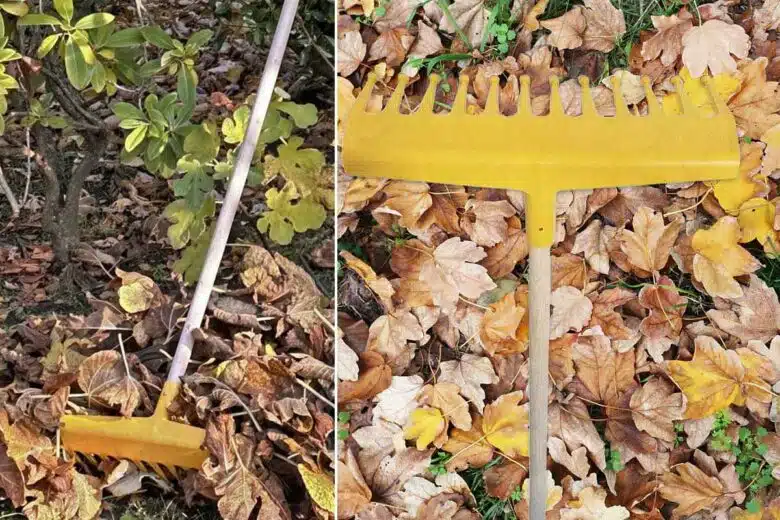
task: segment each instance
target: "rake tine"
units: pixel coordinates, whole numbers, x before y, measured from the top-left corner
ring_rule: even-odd
[[[359,108],[360,112],[365,112],[367,108],[368,103],[370,100],[373,89],[377,81],[377,77],[375,73],[372,72],[368,74],[366,83],[356,99],[355,107]]]
[[[711,77],[705,75],[702,79],[711,100],[716,109],[716,113],[719,115],[724,114],[729,114],[729,109],[727,103],[723,99],[717,92],[712,81]]]
[[[466,101],[469,82],[468,76],[462,75],[459,79],[459,83],[457,91],[456,96],[451,112],[453,114],[466,114]]]
[[[429,84],[422,100],[418,108],[417,113],[424,114],[428,114],[432,113],[434,109],[437,88],[441,79],[439,75],[433,74],[429,77]]]
[[[496,115],[500,114],[499,101],[499,76],[494,76],[490,78],[490,85],[485,107],[484,114],[489,115]]]
[[[549,81],[551,90],[550,97],[550,101],[549,114],[552,116],[563,116],[564,114],[562,102],[559,87],[560,82],[558,76],[550,76]]]
[[[155,463],[149,463],[149,466],[153,469],[155,473],[168,483],[170,483],[168,476],[160,465]]]
[[[593,100],[588,77],[586,76],[579,76],[578,81],[581,88],[581,108],[582,116],[597,116],[598,114]]]
[[[641,81],[644,89],[648,107],[648,114],[652,116],[655,115],[663,115],[663,111],[654,92],[653,92],[650,79],[646,76],[642,76]]]
[[[622,93],[622,89],[620,84],[620,80],[618,76],[612,76],[611,81],[616,112],[616,116],[631,116],[630,111],[629,111]]]
[[[407,75],[401,74],[398,78],[397,86],[386,106],[384,112],[387,113],[396,114],[400,112],[400,107],[405,93],[405,89],[410,79]]]
[[[524,75],[520,77],[520,93],[519,100],[518,115],[529,116],[533,115],[531,99],[531,83],[529,75]]]
[[[684,85],[682,80],[679,76],[675,76],[677,77],[672,78],[672,82],[675,88],[681,104],[683,114],[696,114],[698,111],[696,107],[693,103],[690,98],[687,94],[684,89]]]

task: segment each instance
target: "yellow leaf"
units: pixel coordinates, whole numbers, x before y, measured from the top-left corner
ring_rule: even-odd
[[[720,204],[727,213],[733,214],[737,213],[741,205],[766,187],[766,180],[765,176],[757,173],[761,165],[763,150],[759,143],[740,143],[740,163],[739,176],[735,179],[714,182],[713,189],[715,196]]]
[[[151,278],[134,272],[125,272],[118,268],[116,269],[117,275],[122,279],[122,287],[119,288],[118,293],[120,306],[127,312],[132,313],[136,313],[145,311],[152,307],[161,294],[159,289]]]
[[[693,264],[694,277],[703,284],[707,293],[713,296],[730,297],[735,298],[742,295],[742,288],[733,277],[752,273],[762,265],[746,250],[738,245],[740,234],[739,224],[736,218],[728,216],[720,218],[711,229],[699,229],[694,235],[691,243],[695,253]]]
[[[544,13],[547,6],[549,0],[538,0],[525,17],[524,20],[524,28],[532,31],[539,30],[540,24],[537,18]]]
[[[773,226],[775,218],[775,205],[764,199],[760,198],[752,198],[741,205],[738,220],[741,230],[741,243],[746,243],[756,240],[762,245],[768,254],[774,253],[780,249]]]
[[[679,76],[683,81],[685,91],[695,106],[702,110],[703,114],[712,116],[715,112],[715,108],[708,91],[705,86],[702,78],[692,78],[687,68],[683,67],[680,71]],[[723,101],[727,101],[740,89],[742,82],[742,78],[735,73],[720,73],[710,78],[714,90]],[[680,107],[677,101],[675,94],[669,94],[663,97],[663,108],[665,113],[670,114],[681,114]]]
[[[335,513],[335,496],[333,479],[328,475],[320,471],[311,471],[305,464],[298,464],[298,469],[307,490],[313,501],[322,508],[331,513]]]
[[[528,406],[518,404],[523,396],[523,391],[516,391],[502,396],[492,403],[486,406],[483,415],[483,433],[488,443],[502,451],[506,455],[510,457],[521,456],[529,456],[529,427]]]
[[[347,79],[342,77],[338,77],[337,80],[338,104],[338,120],[342,128],[352,107],[356,101],[356,97],[354,94],[354,85]]]
[[[684,393],[688,402],[684,418],[691,419],[699,419],[709,416],[733,403],[740,404],[744,403],[741,385],[746,372],[736,352],[724,349],[712,337],[700,336],[695,339],[695,353],[692,361],[669,361],[667,366],[671,377]]]
[[[421,451],[427,448],[428,445],[440,439],[442,443],[446,437],[446,431],[447,421],[439,409],[433,408],[419,408],[412,411],[410,415],[408,423],[404,430],[404,436],[406,440],[417,439],[416,443],[417,449]]]
[[[768,176],[772,175],[776,170],[780,170],[780,123],[766,131],[761,137],[761,139],[766,145],[765,154],[762,163],[762,173]]]

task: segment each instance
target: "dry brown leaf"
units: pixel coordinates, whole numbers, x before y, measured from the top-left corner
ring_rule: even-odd
[[[687,298],[678,293],[673,282],[667,276],[661,276],[656,284],[643,286],[639,294],[639,302],[642,306],[650,311],[648,316],[643,319],[640,325],[640,331],[649,338],[654,340],[665,338],[677,339],[682,329],[682,317],[685,312],[687,302]]]
[[[415,347],[408,343],[423,340],[424,332],[417,318],[410,311],[399,311],[394,314],[389,314],[381,316],[370,325],[367,349],[375,351],[383,355],[394,374],[400,374],[405,370],[414,355]]]
[[[509,457],[528,456],[529,452],[529,427],[528,404],[520,405],[523,395],[522,391],[515,391],[501,396],[493,402],[484,407],[482,430],[487,442],[498,449],[505,455]]]
[[[423,387],[418,397],[419,404],[438,408],[447,419],[457,428],[463,430],[470,430],[472,426],[472,422],[468,402],[463,399],[459,394],[459,387],[453,383],[441,382]]]
[[[738,58],[746,59],[750,46],[750,39],[741,26],[736,24],[731,25],[719,20],[710,20],[687,31],[682,38],[683,49],[682,54],[682,62],[688,69],[692,77],[697,78],[703,75],[708,68],[713,75],[737,71],[737,63],[731,56],[732,54]]]
[[[754,139],[758,139],[771,128],[780,123],[780,94],[778,94],[778,81],[767,81],[766,72],[768,61],[764,56],[753,61],[745,60],[739,64],[739,76],[743,79],[741,88],[729,99],[728,105],[737,122],[738,127],[744,131],[746,135]]]
[[[527,348],[528,336],[527,291],[522,302],[517,300],[514,292],[510,292],[497,302],[490,305],[488,309],[483,316],[480,326],[480,338],[486,351],[492,355],[507,355],[518,352],[524,352]]]
[[[589,322],[593,307],[592,302],[579,290],[574,287],[568,286],[557,288],[551,295],[550,302],[553,310],[550,321],[550,339],[554,339],[559,338],[571,330],[576,331],[580,331]]]
[[[777,334],[780,327],[780,305],[777,293],[767,286],[765,282],[754,275],[750,275],[750,285],[742,291],[744,295],[732,301],[732,311],[713,309],[708,311],[707,315],[719,328],[728,333],[739,338],[744,344],[753,339],[765,343],[773,339]]]
[[[644,431],[657,438],[670,442],[674,442],[676,438],[673,421],[683,419],[683,393],[674,393],[674,387],[663,379],[654,378],[645,383],[631,396],[630,405],[634,422],[640,431]]]
[[[593,309],[590,321],[588,325],[590,327],[600,326],[605,335],[615,340],[627,340],[633,335],[633,331],[629,328],[625,326],[622,315],[614,310],[616,307],[624,305],[635,298],[636,296],[632,291],[620,288],[614,288],[606,290],[592,298]]]
[[[483,249],[472,242],[464,241],[457,237],[452,237],[440,244],[433,252],[433,258],[423,264],[420,273],[420,280],[428,284],[434,301],[446,313],[454,310],[460,296],[476,299],[484,292],[496,287],[484,267],[476,263],[483,259],[486,255]]]
[[[531,92],[534,97],[532,101],[535,103],[538,99],[543,101],[543,94],[550,94],[550,76],[561,76],[564,70],[559,66],[552,67],[552,51],[550,47],[546,46],[540,46],[534,48],[530,51],[519,56],[517,60],[520,72],[529,76],[531,81]],[[540,115],[535,105],[535,115]]]
[[[661,476],[660,494],[666,499],[679,504],[674,511],[675,516],[679,517],[695,513],[704,510],[710,510],[715,501],[724,493],[723,484],[715,477],[709,476],[697,467],[690,463],[684,463],[675,467],[675,472],[667,472]]]
[[[482,413],[484,406],[485,392],[480,385],[493,384],[497,382],[498,378],[489,358],[476,356],[471,354],[465,354],[458,360],[447,361],[440,364],[440,371],[439,382],[452,382],[460,388],[460,393]]]
[[[681,54],[683,46],[682,41],[683,35],[693,27],[693,17],[686,9],[682,9],[679,13],[668,16],[651,16],[651,21],[657,32],[651,37],[643,42],[641,48],[641,56],[646,61],[660,57],[661,63],[666,66],[672,65]]]
[[[360,354],[359,368],[360,372],[356,381],[343,381],[339,383],[338,390],[338,399],[339,403],[345,403],[354,400],[367,400],[372,398],[389,387],[392,376],[392,370],[390,366],[386,364],[382,354],[374,351],[367,351]]]
[[[582,12],[582,7],[576,6],[559,17],[542,21],[541,26],[551,31],[547,41],[553,46],[561,50],[568,49],[574,49],[582,46],[583,42],[582,37],[586,29],[586,19]]]
[[[362,511],[371,501],[372,494],[370,489],[364,479],[357,462],[351,450],[346,450],[345,462],[338,461],[338,469],[337,473],[338,481],[338,519],[344,519],[351,518]]]
[[[620,395],[634,384],[634,370],[635,355],[633,349],[623,353],[618,352],[610,343],[609,337],[604,336],[580,336],[572,349],[572,356],[576,369],[576,378],[590,395],[582,396],[608,404],[616,403]]]
[[[599,487],[593,486],[589,486],[579,491],[577,499],[572,501],[565,508],[561,509],[560,520],[626,520],[632,517],[630,513],[624,506],[607,506],[605,502],[607,495],[607,491]]]
[[[453,234],[461,234],[458,216],[458,210],[463,208],[468,198],[463,187],[457,187],[445,185],[429,185],[425,183],[398,181],[392,181],[384,190],[388,197],[385,206],[400,213],[401,217],[400,224],[416,234],[420,234],[435,224],[447,232]]]
[[[456,0],[449,5],[449,10],[453,20],[446,16],[441,19],[439,29],[451,33],[455,33],[458,29],[464,33],[472,46],[477,46],[481,43],[490,13],[484,6],[484,0]],[[453,26],[452,20],[457,25]]]
[[[575,450],[581,446],[585,446],[597,468],[604,470],[606,468],[605,449],[605,443],[589,416],[587,405],[579,399],[572,399],[569,403],[562,403],[554,402],[550,405],[549,420],[549,435],[561,438],[566,444],[569,451]]]
[[[460,222],[462,228],[478,246],[491,247],[506,240],[508,233],[508,226],[507,219],[515,215],[515,208],[508,201],[486,201],[471,199],[466,202],[465,211]]]
[[[414,38],[405,27],[397,27],[381,33],[377,39],[372,44],[369,50],[369,60],[374,61],[384,59],[389,67],[395,67],[402,64],[414,40]]]
[[[512,216],[507,221],[507,230],[506,239],[486,250],[486,257],[479,263],[484,267],[492,278],[497,279],[504,277],[512,272],[517,264],[528,255],[528,243],[526,235],[522,227],[522,223],[517,216]]]
[[[596,211],[617,227],[620,227],[633,219],[634,215],[640,207],[645,206],[653,210],[658,211],[667,207],[670,201],[664,192],[658,188],[650,186],[636,187],[621,188],[618,194],[605,205]]]
[[[633,219],[633,231],[623,230],[620,235],[621,249],[627,256],[632,265],[640,269],[651,273],[660,271],[667,263],[671,249],[675,242],[682,226],[681,220],[674,220],[665,226],[661,214],[653,211],[644,205],[638,210]]]
[[[130,417],[136,409],[144,402],[148,402],[148,395],[142,384],[133,375],[128,369],[119,352],[107,350],[98,352],[90,356],[80,365],[79,370],[78,382],[80,387],[87,395],[89,399],[96,399],[104,401],[110,406],[121,405],[120,412],[124,417]]]
[[[380,393],[377,397],[377,403],[373,412],[374,417],[383,419],[401,426],[407,423],[411,411],[418,407],[417,397],[423,386],[423,380],[419,375],[412,376],[393,376],[390,387]]]
[[[341,251],[340,256],[345,260],[345,265],[359,275],[360,277],[375,294],[386,310],[393,311],[392,297],[395,291],[389,280],[382,276],[378,276],[371,266],[364,262],[347,251]]]
[[[0,443],[0,488],[5,492],[5,496],[13,503],[14,507],[22,507],[25,503],[25,484],[23,476],[17,465],[8,455],[6,446]]]
[[[381,5],[385,8],[385,15],[378,17],[374,20],[374,27],[380,33],[382,33],[397,28],[406,27],[407,22],[414,9],[414,4],[406,0],[388,0]]]
[[[623,13],[614,7],[609,0],[584,0],[583,14],[586,20],[586,27],[583,37],[583,49],[596,50],[603,52],[610,52],[615,46],[618,40],[626,31],[626,25]]]
[[[367,48],[359,31],[353,30],[345,33],[339,36],[338,45],[338,73],[344,76],[348,76],[357,70],[365,57]]]
[[[578,448],[569,453],[564,442],[560,439],[556,437],[549,437],[547,444],[549,454],[553,461],[564,466],[573,474],[579,478],[583,479],[587,477],[590,472],[590,463],[587,457],[587,449],[583,446]]]
[[[455,455],[447,462],[447,466],[448,471],[461,471],[469,467],[482,467],[493,459],[494,450],[492,446],[486,441],[483,433],[482,418],[480,415],[475,415],[472,420],[472,428],[467,431],[456,429],[452,431],[447,442],[443,445],[442,449]]]
[[[608,235],[602,230],[602,224],[600,220],[594,219],[585,230],[582,231],[576,236],[573,247],[571,252],[575,254],[583,252],[590,266],[593,270],[606,275],[609,271],[609,257],[607,249]]]
[[[572,348],[577,336],[574,334],[565,334],[561,337],[550,341],[549,346],[549,372],[555,386],[560,390],[570,383],[574,376],[575,372],[572,357]]]
[[[444,50],[440,37],[436,31],[421,20],[418,20],[417,25],[418,31],[417,38],[408,53],[409,57],[423,58],[437,54]]]
[[[583,290],[590,277],[588,267],[586,261],[582,258],[576,255],[567,253],[559,256],[553,256],[551,260],[552,265],[551,269],[552,283],[552,288],[557,289],[566,286],[571,286]]]

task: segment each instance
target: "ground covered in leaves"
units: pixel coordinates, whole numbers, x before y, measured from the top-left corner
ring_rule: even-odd
[[[780,517],[780,433],[777,428],[780,373],[779,234],[777,181],[780,165],[780,62],[777,51],[780,5],[777,1],[663,2],[453,0],[412,4],[398,0],[344,0],[338,22],[339,117],[343,121],[370,71],[379,77],[367,109],[381,111],[402,72],[411,76],[400,111],[414,112],[433,72],[444,78],[436,92],[436,112],[451,110],[459,75],[469,76],[468,111],[477,114],[484,109],[491,77],[500,78],[500,111],[507,116],[517,112],[520,76],[530,76],[533,112],[541,116],[549,111],[551,76],[561,77],[561,96],[567,115],[579,116],[583,102],[577,76],[588,76],[596,108],[602,116],[614,115],[613,81],[620,82],[625,102],[636,115],[647,114],[647,97],[639,76],[647,76],[665,112],[680,113],[671,78],[679,74],[693,103],[705,114],[714,110],[701,78],[707,74],[735,117],[742,156],[738,180],[559,193],[553,258],[549,398],[548,519],[767,519]],[[339,386],[339,517],[362,519],[521,519],[527,517],[528,404],[527,399],[528,303],[523,195],[517,192],[348,177],[342,173],[337,204],[340,259],[338,368]]]
[[[155,407],[195,284],[175,272],[181,255],[170,243],[172,221],[164,210],[174,197],[170,181],[151,174],[141,165],[120,160],[123,138],[111,109],[117,100],[137,104],[143,93],[128,89],[109,100],[95,94],[90,109],[115,130],[105,156],[80,195],[81,241],[71,258],[69,274],[54,258],[49,238],[41,229],[42,186],[35,141],[28,142],[21,115],[10,106],[5,134],[0,137],[0,166],[23,208],[14,218],[4,198],[0,199],[0,474],[0,510],[34,519],[110,518],[126,520],[167,519],[326,518],[333,509],[334,385],[333,381],[333,220],[328,217],[321,228],[296,235],[289,246],[280,246],[257,228],[258,215],[270,208],[265,191],[276,190],[273,176],[246,188],[203,325],[197,332],[192,361],[181,394],[169,409],[172,419],[205,428],[208,458],[200,469],[158,475],[149,467],[127,461],[99,460],[65,453],[59,439],[60,418],[66,414],[149,416]],[[195,118],[199,121],[239,120],[236,112],[256,89],[278,14],[268,5],[251,11],[242,3],[196,1],[95,2],[94,9],[114,13],[119,25],[159,24],[174,38],[184,41],[197,30],[210,29],[213,36],[195,66],[200,77]],[[309,7],[297,20],[279,80],[280,93],[297,103],[316,105],[316,122],[287,142],[318,150],[323,162],[332,162],[333,118],[332,68],[324,40],[312,47],[312,25],[329,23],[332,4],[302,1]],[[78,160],[81,143],[65,132],[57,145],[65,158]],[[216,193],[222,193],[225,184],[216,183]]]

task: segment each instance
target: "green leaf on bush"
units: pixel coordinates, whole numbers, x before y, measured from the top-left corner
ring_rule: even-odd
[[[13,49],[9,48],[0,49],[0,63],[8,62],[16,60],[21,58],[21,54]]]
[[[54,8],[60,16],[68,22],[70,22],[72,18],[74,10],[72,0],[54,0],[53,3]]]
[[[307,128],[317,122],[317,110],[315,105],[309,103],[307,104],[299,104],[291,102],[281,102],[273,104],[278,110],[287,114],[292,117],[295,124],[298,128]]]
[[[174,193],[177,197],[185,199],[191,208],[197,208],[203,203],[214,187],[214,182],[212,178],[197,160],[188,156],[186,156],[178,160],[177,169],[187,172],[184,176],[173,181],[173,187]]]
[[[184,141],[184,152],[191,155],[195,158],[204,163],[212,161],[217,157],[220,147],[220,139],[217,132],[215,123],[209,122],[204,122],[188,134]]]
[[[144,113],[140,109],[133,105],[129,103],[125,102],[120,102],[115,104],[112,108],[113,113],[121,120],[129,119],[142,120],[146,120]]]
[[[243,105],[234,111],[232,119],[229,117],[222,121],[222,131],[225,143],[233,144],[237,144],[242,142],[248,123],[250,112],[249,106]]]
[[[186,68],[183,67],[179,69],[177,81],[177,93],[180,100],[184,103],[185,107],[191,108],[195,106],[196,94],[195,85],[192,76]]]
[[[144,140],[147,134],[148,130],[148,125],[144,124],[143,126],[139,126],[132,131],[125,139],[124,148],[129,152],[131,152],[137,148]]]
[[[278,157],[267,155],[264,161],[265,178],[268,182],[279,174],[289,181],[293,182],[303,196],[308,196],[319,188],[323,183],[321,172],[325,164],[325,158],[321,151],[314,149],[300,149],[304,139],[295,135],[286,142],[277,148]]]
[[[66,73],[69,80],[73,86],[80,90],[84,89],[87,85],[89,81],[89,74],[87,64],[82,53],[78,48],[72,38],[67,40],[65,47],[65,59]]]
[[[38,13],[31,13],[24,16],[18,20],[17,25],[22,26],[31,26],[46,25],[61,26],[62,22],[54,16]]]
[[[201,233],[198,237],[194,239],[193,243],[183,251],[181,258],[174,263],[173,268],[175,272],[182,274],[185,284],[191,284],[196,283],[200,275],[215,227],[215,223],[205,232]]]
[[[85,30],[98,28],[112,23],[115,17],[111,14],[107,13],[93,13],[82,18],[75,24],[74,28],[78,30]]]
[[[141,31],[139,28],[127,28],[115,32],[110,35],[105,43],[105,46],[111,48],[121,48],[137,46],[143,44],[145,40]]]
[[[36,54],[38,58],[42,58],[49,54],[59,40],[61,34],[52,34],[43,39],[41,44],[38,49]]]
[[[29,10],[28,5],[23,1],[7,1],[3,2],[0,2],[0,10],[7,12],[16,16],[23,16],[27,14]]]
[[[187,41],[186,45],[187,49],[193,52],[198,50],[204,46],[211,38],[213,35],[213,31],[207,29],[203,29],[196,32],[191,35]]]
[[[289,183],[280,191],[273,187],[266,192],[266,200],[269,210],[263,214],[257,222],[257,229],[264,233],[268,233],[271,239],[280,244],[286,245],[291,242],[294,234],[321,227],[327,217],[323,206],[309,198],[300,198],[293,184]]]
[[[174,41],[160,26],[149,26],[141,29],[142,34],[146,41],[156,46],[165,50],[172,50],[175,48]]]
[[[201,207],[194,210],[190,207],[186,201],[182,199],[176,200],[168,205],[165,209],[163,214],[172,224],[167,231],[167,235],[173,249],[182,249],[192,240],[197,239],[205,229],[206,225],[205,222],[207,218],[213,217],[215,210],[215,201],[213,195],[206,198]]]

